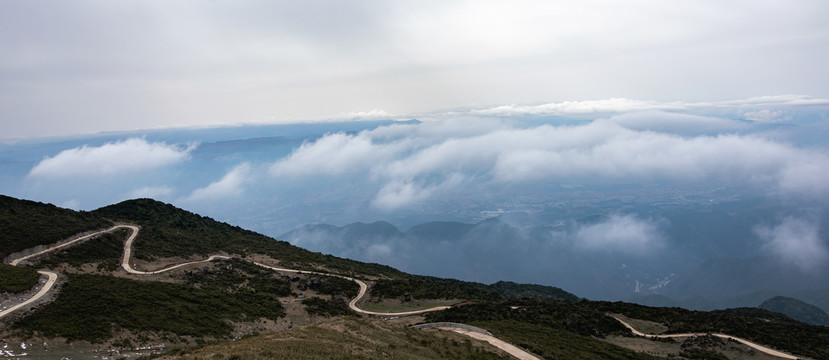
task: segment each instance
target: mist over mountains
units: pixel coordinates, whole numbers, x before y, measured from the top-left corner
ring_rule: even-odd
[[[418,114],[406,119],[356,118],[343,122],[162,130],[12,141],[0,145],[0,188],[7,195],[88,210],[127,199],[149,197],[325,253],[395,266],[405,271],[488,283],[504,280],[557,286],[583,297],[702,308],[756,305],[772,296],[787,295],[829,309],[825,280],[829,266],[825,205],[829,197],[829,155],[824,140],[829,133],[825,120],[829,101],[802,96],[786,95],[707,103],[658,102],[620,99],[526,105],[509,105]]]
[[[755,305],[776,294],[789,294],[826,308],[829,291],[824,280],[829,273],[828,266],[804,267],[802,262],[781,261],[765,241],[758,237],[755,219],[772,217],[783,209],[764,208],[751,201],[695,208],[650,208],[630,209],[624,214],[586,216],[566,210],[552,211],[535,217],[524,214],[507,214],[472,224],[456,222],[432,222],[420,224],[403,231],[386,222],[355,223],[339,227],[325,224],[303,226],[278,237],[303,247],[365,261],[384,263],[410,272],[447,276],[483,282],[493,282],[500,278],[543,284],[554,284],[583,297],[594,299],[628,300],[660,306],[680,306],[698,309],[708,309]],[[581,209],[586,213],[605,209]]]

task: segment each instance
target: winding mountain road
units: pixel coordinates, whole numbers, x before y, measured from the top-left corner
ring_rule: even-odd
[[[2,318],[9,314],[26,306],[38,300],[47,294],[52,287],[55,283],[58,277],[58,274],[50,271],[37,271],[42,275],[48,276],[48,280],[40,290],[33,297],[26,300],[7,309],[0,312],[0,318]]]
[[[741,338],[725,334],[715,333],[709,334],[723,339],[736,341],[756,349],[766,354],[786,359],[796,360],[801,358],[776,350],[757,344]],[[647,334],[641,332],[625,321],[611,314],[607,314],[615,319],[630,330],[635,335],[653,339],[670,338],[675,338],[692,337],[698,335],[697,333],[690,333],[668,334],[661,335]]]
[[[174,265],[161,269],[153,271],[138,271],[133,268],[130,263],[132,243],[138,235],[139,229],[136,225],[117,225],[110,229],[113,231],[118,228],[123,228],[131,230],[131,233],[125,242],[121,265],[124,270],[130,274],[147,275],[159,274],[179,268],[195,264],[211,262],[217,259],[226,260],[231,259],[231,257],[222,255],[211,255],[205,260],[186,262]]]
[[[210,262],[216,260],[229,260],[231,256],[219,255],[211,255],[206,260],[192,261],[169,266],[158,270],[148,271],[137,270],[130,264],[132,253],[132,245],[139,232],[139,226],[122,224],[113,226],[107,229],[84,235],[70,241],[12,260],[10,264],[14,266],[25,260],[58,250],[102,234],[122,229],[130,230],[130,234],[124,244],[124,249],[121,261],[121,266],[128,274],[143,275],[159,274],[190,265]],[[378,312],[363,310],[357,306],[358,302],[364,298],[368,290],[368,285],[362,280],[347,276],[321,272],[292,269],[277,267],[257,262],[251,261],[255,265],[277,272],[339,277],[357,283],[360,288],[358,295],[349,302],[348,306],[355,312],[367,315],[388,317],[417,315],[447,309],[451,306],[440,306],[419,310],[400,312]],[[505,351],[518,359],[539,359],[536,356],[494,337],[479,333],[455,328],[448,328],[444,330],[454,331],[470,337],[485,341]],[[6,310],[0,311],[1,318],[40,299],[48,293],[56,282],[58,275],[51,271],[41,269],[40,274],[48,276],[48,280],[40,290],[31,298]],[[734,340],[756,349],[766,354],[786,359],[800,359],[795,356],[754,343],[747,340],[725,334],[712,334],[720,338]],[[696,335],[692,333],[657,335],[642,333],[625,321],[611,314],[607,314],[632,331],[634,335],[650,338],[673,338],[690,337]]]
[[[450,308],[450,306],[439,306],[426,309],[402,312],[376,312],[364,310],[357,307],[357,303],[366,295],[368,287],[366,283],[362,280],[346,276],[328,273],[309,271],[281,268],[268,265],[256,262],[251,262],[255,265],[275,271],[280,272],[303,274],[307,274],[336,277],[352,281],[358,284],[360,288],[358,295],[349,302],[349,306],[352,310],[361,314],[376,316],[408,316],[443,310]]]
[[[134,225],[120,224],[103,230],[84,235],[59,245],[52,246],[40,251],[10,261],[10,265],[16,266],[22,261],[64,248],[99,235],[122,229],[130,230],[130,234],[124,244],[124,249],[121,261],[121,266],[128,274],[143,275],[149,275],[158,274],[194,264],[205,263],[217,260],[229,260],[231,256],[219,255],[211,255],[205,260],[185,262],[157,270],[149,271],[138,271],[130,263],[132,252],[132,245],[138,234],[140,228]],[[257,262],[251,261],[255,265],[278,272],[338,277],[357,283],[360,288],[358,295],[349,302],[348,306],[357,313],[374,316],[384,316],[388,317],[417,315],[447,309],[451,306],[440,306],[426,309],[402,312],[377,312],[364,310],[358,307],[357,303],[365,297],[369,286],[362,280],[342,275],[321,272],[281,268]],[[509,353],[519,359],[537,359],[539,358],[521,349],[494,337],[479,333],[455,328],[448,328],[444,330],[454,331],[489,343]],[[40,270],[39,273],[48,277],[47,283],[31,298],[0,312],[0,318],[4,317],[39,300],[51,290],[57,280],[58,274],[47,270]],[[725,334],[710,334],[721,338],[734,340],[749,346],[769,355],[795,360],[800,358],[743,339]],[[696,335],[692,333],[657,335],[642,333],[625,321],[611,314],[607,314],[632,331],[634,335],[650,338],[671,338],[690,337]]]
[[[54,272],[46,270],[37,271],[42,275],[46,275],[48,279],[41,289],[32,297],[3,311],[0,311],[0,319],[8,315],[37,301],[46,295],[51,289],[57,281],[58,274]],[[65,243],[48,247],[42,250],[13,260],[8,263],[12,266],[16,266],[23,261],[51,252],[61,249],[104,233],[111,232],[122,227],[117,225],[104,230],[95,232],[78,237]]]
[[[10,264],[14,266],[25,260],[58,250],[102,234],[124,229],[130,230],[130,233],[124,244],[123,254],[121,260],[121,266],[128,274],[143,275],[150,275],[162,273],[186,266],[218,260],[226,260],[232,258],[224,255],[212,255],[205,260],[187,262],[152,271],[141,271],[134,268],[131,263],[132,245],[138,234],[139,226],[122,224],[113,226],[107,229],[88,234],[59,245],[50,247],[41,251],[12,260]],[[402,312],[377,312],[364,310],[358,307],[357,303],[365,297],[369,286],[362,280],[346,276],[328,273],[291,269],[276,267],[257,262],[251,261],[255,265],[278,272],[338,277],[357,283],[360,288],[358,295],[348,303],[349,308],[358,313],[367,315],[388,317],[417,315],[446,309],[451,306],[439,306],[426,309]],[[494,337],[472,332],[465,332],[448,328],[444,330],[456,331],[470,337],[488,342],[521,360],[537,360],[537,357],[515,346]],[[57,280],[58,274],[50,271],[42,270],[38,273],[48,276],[48,280],[37,294],[25,301],[1,312],[0,318],[39,300],[49,292]]]

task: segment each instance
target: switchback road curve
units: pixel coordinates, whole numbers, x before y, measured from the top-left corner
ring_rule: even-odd
[[[738,337],[725,334],[715,333],[709,334],[723,339],[736,341],[756,349],[766,354],[786,359],[796,360],[801,358],[786,353],[763,346]],[[615,319],[630,330],[634,335],[643,337],[656,339],[665,338],[676,338],[691,337],[699,334],[697,333],[666,334],[662,335],[646,334],[639,331],[625,321],[611,314],[607,314]]]

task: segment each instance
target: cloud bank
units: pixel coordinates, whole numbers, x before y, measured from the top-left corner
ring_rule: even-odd
[[[475,109],[468,112],[473,115],[506,117],[523,116],[568,116],[614,114],[647,111],[665,111],[680,112],[696,110],[729,109],[748,109],[746,115],[749,120],[758,121],[766,121],[769,116],[779,116],[781,113],[765,108],[770,107],[775,108],[805,106],[822,106],[829,105],[829,99],[815,97],[803,95],[773,95],[736,100],[701,102],[686,102],[678,101],[668,102],[652,101],[624,98],[614,98],[599,100],[566,101],[532,105],[502,105],[489,108]]]
[[[764,241],[765,248],[785,263],[794,265],[807,272],[829,265],[829,250],[826,243],[819,236],[819,226],[816,222],[794,217],[787,217],[774,226],[760,226],[755,229],[756,234]]]
[[[738,133],[747,125],[738,121],[704,116],[655,112],[646,112],[619,116],[572,126],[539,125],[521,126],[508,120],[476,119],[447,120],[431,123],[394,125],[354,134],[336,133],[308,142],[270,167],[270,175],[278,179],[296,181],[308,177],[338,179],[347,176],[375,189],[374,206],[380,209],[393,210],[436,198],[443,194],[467,191],[502,191],[507,188],[540,182],[594,184],[639,183],[666,181],[681,184],[705,184],[752,189],[764,194],[824,198],[829,195],[829,185],[823,179],[829,178],[829,156],[820,149],[806,149],[755,134]]]
[[[583,226],[577,230],[573,236],[578,247],[585,249],[597,251],[620,252],[633,255],[641,255],[663,247],[663,237],[660,233],[656,223],[640,219],[634,215],[622,215],[614,214],[604,221],[598,223]]]
[[[63,178],[93,178],[101,176],[112,176],[142,172],[178,163],[188,159],[190,153],[197,145],[191,145],[185,148],[158,142],[150,143],[140,138],[131,138],[126,140],[112,143],[107,143],[98,147],[83,146],[62,151],[55,156],[44,159],[31,169],[29,176],[54,179]]]
[[[232,169],[219,180],[211,183],[204,187],[193,190],[191,194],[184,200],[186,202],[219,200],[231,198],[238,198],[244,190],[243,185],[248,180],[248,176],[251,172],[250,164],[243,163],[236,166]]]

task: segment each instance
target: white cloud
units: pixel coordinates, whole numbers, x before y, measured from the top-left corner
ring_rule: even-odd
[[[392,210],[411,205],[432,197],[436,194],[445,191],[458,187],[464,181],[464,176],[459,173],[454,173],[438,183],[429,185],[418,184],[411,181],[392,181],[384,185],[377,193],[372,203],[377,208],[384,210]]]
[[[288,157],[277,162],[271,166],[270,173],[275,176],[286,176],[291,177],[315,174],[338,175],[348,172],[360,171],[375,163],[386,154],[379,147],[373,144],[371,138],[361,135],[350,135],[342,133],[328,134],[314,142],[304,144]]]
[[[745,115],[749,120],[758,121],[771,115],[780,116],[781,112],[762,108],[766,107],[789,107],[829,105],[829,99],[816,98],[804,95],[780,95],[776,96],[767,96],[736,100],[705,102],[684,102],[678,101],[670,102],[650,101],[622,98],[615,98],[600,100],[566,101],[549,103],[537,105],[504,105],[490,108],[470,110],[473,115],[506,117],[511,116],[566,116],[593,115],[650,111],[685,111],[697,109],[758,109],[746,111]]]
[[[755,233],[764,241],[766,249],[784,262],[798,267],[804,271],[812,271],[819,267],[824,267],[829,264],[829,250],[819,235],[819,226],[816,221],[808,221],[800,218],[788,217],[773,227],[763,226],[755,227]]]
[[[635,255],[641,255],[663,247],[663,238],[654,222],[640,219],[633,215],[621,215],[615,214],[610,216],[604,221],[598,223],[583,226],[575,232],[574,237],[577,247],[597,251],[620,252]]]
[[[130,192],[128,196],[130,198],[150,198],[157,199],[165,197],[170,195],[173,191],[172,187],[164,186],[148,186],[136,189]]]
[[[762,123],[769,123],[778,122],[784,120],[783,113],[780,111],[774,111],[766,109],[754,111],[744,113],[745,119],[752,121]]]
[[[612,98],[605,100],[567,101],[537,105],[529,105],[523,106],[511,105],[507,105],[486,109],[470,111],[472,114],[479,115],[509,116],[528,115],[570,115],[616,113],[633,111],[654,110],[678,110],[685,109],[687,105],[682,103],[661,103],[653,101],[646,101],[622,98]]]
[[[717,118],[656,113],[638,117],[623,117],[576,126],[542,126],[518,127],[508,122],[483,121],[481,128],[467,118],[456,124],[453,120],[415,125],[394,125],[354,135],[330,134],[312,143],[307,143],[270,167],[271,175],[286,179],[320,175],[334,177],[346,175],[364,179],[366,186],[379,186],[372,204],[381,209],[394,209],[435,197],[437,193],[466,190],[480,186],[484,188],[540,181],[587,184],[657,180],[691,183],[709,182],[721,186],[750,187],[764,193],[804,196],[829,196],[829,187],[823,179],[829,178],[829,156],[820,150],[799,148],[755,135],[690,135],[696,123],[705,129],[721,129],[739,126],[733,122]],[[679,135],[646,130],[661,127],[690,134]],[[659,122],[663,115],[670,124],[664,125]],[[434,129],[449,129],[445,133]]]
[[[736,131],[748,127],[745,123],[729,119],[715,117],[650,110],[648,111],[627,113],[610,117],[607,121],[615,123],[632,130],[650,130],[660,132],[664,132],[682,134],[705,134]]]
[[[131,138],[126,140],[110,143],[97,147],[84,146],[62,151],[53,157],[45,158],[30,171],[29,176],[48,178],[93,178],[101,176],[112,176],[136,173],[174,164],[188,159],[190,151],[194,149],[196,145],[190,145],[185,148],[158,142],[150,143],[143,139],[137,138]]]
[[[390,244],[372,244],[367,247],[366,252],[366,257],[375,261],[382,260],[386,260],[393,254],[393,250]]]
[[[75,210],[79,210],[80,208],[80,202],[76,199],[70,199],[61,204],[61,207]]]
[[[185,201],[205,201],[232,198],[240,196],[244,190],[243,186],[251,172],[251,166],[247,163],[242,163],[232,169],[218,181],[211,183],[205,187],[194,190],[189,197],[186,198]]]

